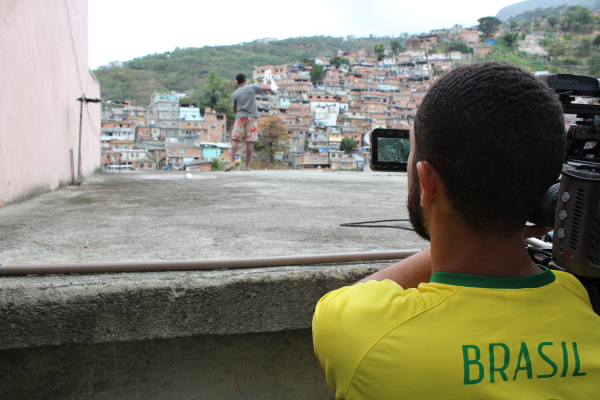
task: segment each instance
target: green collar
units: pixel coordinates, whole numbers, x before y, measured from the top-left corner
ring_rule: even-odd
[[[537,265],[545,271],[540,273],[524,277],[506,278],[493,277],[478,275],[444,272],[436,272],[431,275],[431,283],[439,283],[456,286],[474,287],[492,289],[514,289],[537,288],[553,283],[556,279],[555,274],[546,267]]]

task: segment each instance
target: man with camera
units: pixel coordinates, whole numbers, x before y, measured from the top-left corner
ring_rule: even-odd
[[[524,236],[536,235],[536,229],[523,228],[550,185],[554,183],[561,173],[565,148],[565,132],[562,108],[555,92],[528,72],[510,64],[492,62],[461,66],[438,80],[429,90],[417,112],[411,138],[411,151],[408,166],[409,192],[407,206],[415,232],[432,243],[427,250],[365,278],[357,284],[330,292],[319,301],[312,324],[315,350],[337,399],[590,399],[600,394],[600,318],[593,312],[586,290],[573,275],[540,267],[531,260],[524,246]]]

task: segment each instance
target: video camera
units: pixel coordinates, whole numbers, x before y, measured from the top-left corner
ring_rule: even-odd
[[[559,267],[581,278],[600,278],[600,119],[600,105],[585,104],[575,98],[600,98],[600,89],[598,80],[592,77],[566,74],[551,74],[538,76],[556,91],[563,105],[565,114],[575,114],[576,118],[567,131],[567,143],[565,164],[560,182],[551,186],[530,221],[536,224],[553,228],[551,236],[553,262]]]

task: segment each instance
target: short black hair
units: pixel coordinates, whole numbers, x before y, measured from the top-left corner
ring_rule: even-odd
[[[236,76],[236,80],[238,83],[239,84],[243,83],[246,79],[246,76],[243,74],[241,73]]]
[[[563,110],[557,95],[550,87],[525,70],[511,64],[500,62],[485,62],[462,66],[445,75],[431,86],[418,110],[414,122],[415,153],[413,161],[429,161],[439,172],[450,203],[465,224],[475,232],[488,236],[492,234],[506,236],[513,234],[522,229],[548,189],[557,179],[562,169],[566,143]]]

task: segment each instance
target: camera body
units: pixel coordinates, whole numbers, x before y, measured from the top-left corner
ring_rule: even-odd
[[[600,204],[600,173],[587,170],[575,169],[562,172],[562,177],[556,198],[555,215],[553,227],[553,254],[554,262],[562,268],[578,276],[600,278],[600,218],[598,213]]]
[[[409,155],[410,155],[410,141],[408,129],[387,129],[377,128],[372,131],[370,139],[371,145],[370,149],[371,157],[370,169],[374,171],[385,171],[398,172],[407,171]]]
[[[567,142],[565,164],[560,182],[553,185],[548,191],[530,221],[537,224],[553,228],[552,243],[552,254],[555,265],[580,277],[600,278],[600,117],[600,106],[576,103],[574,97],[600,98],[600,88],[597,78],[567,74],[551,74],[538,77],[556,91],[563,105],[565,114],[575,114],[577,117],[566,132]]]

